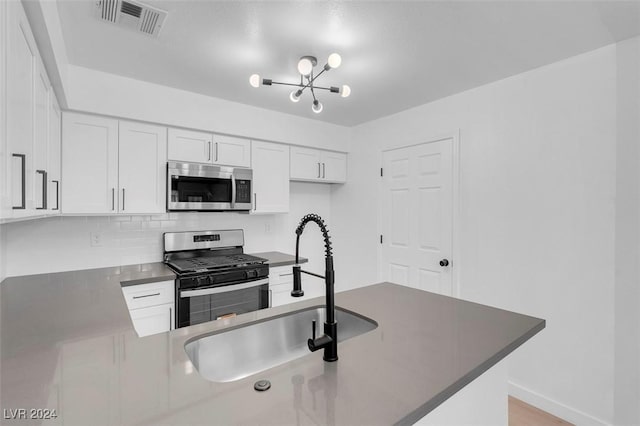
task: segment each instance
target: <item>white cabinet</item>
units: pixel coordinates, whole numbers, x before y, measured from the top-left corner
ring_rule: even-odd
[[[194,162],[244,167],[250,167],[251,161],[251,144],[249,140],[241,138],[214,134],[190,130],[170,128],[168,132],[168,159],[172,161]]]
[[[143,284],[124,287],[122,289],[130,314],[135,329],[140,337],[168,331],[174,328],[175,320],[174,297],[174,281],[165,281],[153,283]]]
[[[290,180],[333,183],[342,183],[346,182],[347,154],[310,148],[294,147],[292,145],[290,157]]]
[[[6,132],[8,164],[7,170],[8,190],[9,194],[8,199],[10,206],[7,211],[7,217],[23,217],[33,215],[35,211],[34,194],[34,177],[35,173],[33,156],[34,142],[34,117],[35,105],[34,83],[36,79],[36,71],[37,49],[26,17],[20,2],[7,2],[7,20],[6,33],[7,41],[6,50]]]
[[[61,122],[62,118],[61,111],[54,93],[51,91],[49,114],[49,163],[48,178],[49,184],[47,192],[48,194],[48,210],[50,214],[60,214],[61,180]]]
[[[165,212],[165,176],[167,136],[164,127],[75,113],[64,113],[63,118],[63,133],[62,152],[63,166],[62,209],[65,214],[146,214]]]
[[[289,211],[289,149],[288,145],[257,141],[252,141],[251,146],[251,152],[253,175],[254,205],[254,209],[251,213],[285,213]]]
[[[119,212],[132,214],[149,213],[162,213],[166,211],[166,173],[167,129],[163,127],[133,122],[119,121],[119,128],[118,154]]]
[[[269,267],[269,285],[271,293],[271,307],[275,307],[301,300],[298,298],[293,298],[290,294],[293,288],[293,281],[292,264],[291,266]]]
[[[213,135],[213,145],[212,162],[215,164],[245,167],[250,167],[251,163],[251,141],[246,139],[235,137],[219,135]]]
[[[36,64],[36,72],[34,88],[35,95],[34,114],[34,148],[33,152],[34,162],[33,190],[35,210],[42,211],[38,213],[46,213],[48,201],[47,193],[48,183],[48,174],[49,154],[48,150],[49,140],[49,112],[50,104],[49,95],[51,88],[48,78],[41,60],[37,57]]]
[[[291,296],[291,292],[293,288],[293,274],[292,270],[293,264],[286,266],[270,267],[269,272],[269,283],[271,294],[271,307],[274,307],[322,296],[324,293],[324,281],[325,280],[302,273],[302,288],[304,292],[304,296],[296,298]],[[303,263],[302,269],[306,269]]]
[[[330,182],[342,183],[346,182],[347,176],[347,155],[348,154],[328,151],[323,151],[321,157],[323,175],[322,176],[323,180]]]
[[[64,112],[63,117],[62,168],[62,179],[64,184],[61,189],[62,198],[61,205],[64,213],[87,214],[110,213],[116,213],[118,209],[116,195],[118,184],[118,120],[82,114]]]
[[[172,128],[168,128],[168,159],[174,161],[210,163],[213,157],[212,148],[212,135],[208,133]]]
[[[291,180],[320,180],[322,175],[321,163],[319,150],[309,148],[291,147],[290,150],[290,176]]]
[[[20,2],[3,2],[0,12],[0,43],[1,69],[6,71],[6,77],[0,84],[0,111],[6,120],[0,120],[0,128],[2,144],[0,148],[2,181],[0,185],[0,219],[7,220],[48,215],[52,213],[50,202],[50,174],[52,169],[59,169],[59,144],[51,140],[51,127],[59,124],[52,115],[54,94],[23,9]],[[58,150],[57,163],[55,159],[56,148]]]

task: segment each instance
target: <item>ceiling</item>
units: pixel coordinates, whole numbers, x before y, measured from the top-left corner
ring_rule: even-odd
[[[467,1],[388,1],[161,1],[146,0],[152,6],[168,11],[168,17],[158,39],[97,20],[94,1],[56,0],[69,60],[72,64],[233,101],[347,126],[352,126],[513,75],[640,34],[640,2],[636,1]],[[296,63],[301,55],[315,55],[321,66],[332,51],[342,55],[342,65],[322,76],[317,83],[323,86],[348,84],[353,91],[348,99],[326,92],[317,94],[325,109],[319,114],[312,113],[310,95],[306,92],[298,104],[288,100],[290,89],[280,86],[252,88],[247,80],[253,72],[278,81],[298,82]]]

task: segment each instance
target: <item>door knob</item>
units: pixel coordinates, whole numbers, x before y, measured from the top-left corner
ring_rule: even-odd
[[[448,259],[441,259],[439,263],[441,267],[445,267],[449,265],[449,263]]]

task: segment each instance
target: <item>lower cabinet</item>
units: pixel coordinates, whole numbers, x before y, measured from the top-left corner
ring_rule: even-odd
[[[174,328],[175,320],[174,295],[174,281],[164,281],[162,282],[143,284],[124,287],[122,289],[129,311],[133,325],[139,337],[165,332]]]
[[[324,282],[322,279],[305,274],[302,274],[302,287],[304,292],[304,296],[297,298],[291,296],[291,292],[293,288],[293,278],[292,265],[287,266],[271,267],[269,270],[269,282],[271,294],[271,307],[275,307],[308,299],[324,295]]]

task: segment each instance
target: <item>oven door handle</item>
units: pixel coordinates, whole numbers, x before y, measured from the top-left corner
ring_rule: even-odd
[[[199,296],[217,294],[239,290],[246,289],[263,285],[270,283],[267,277],[263,279],[257,280],[245,283],[237,284],[232,284],[224,286],[210,288],[191,290],[186,290],[180,291],[180,298],[187,298]]]

